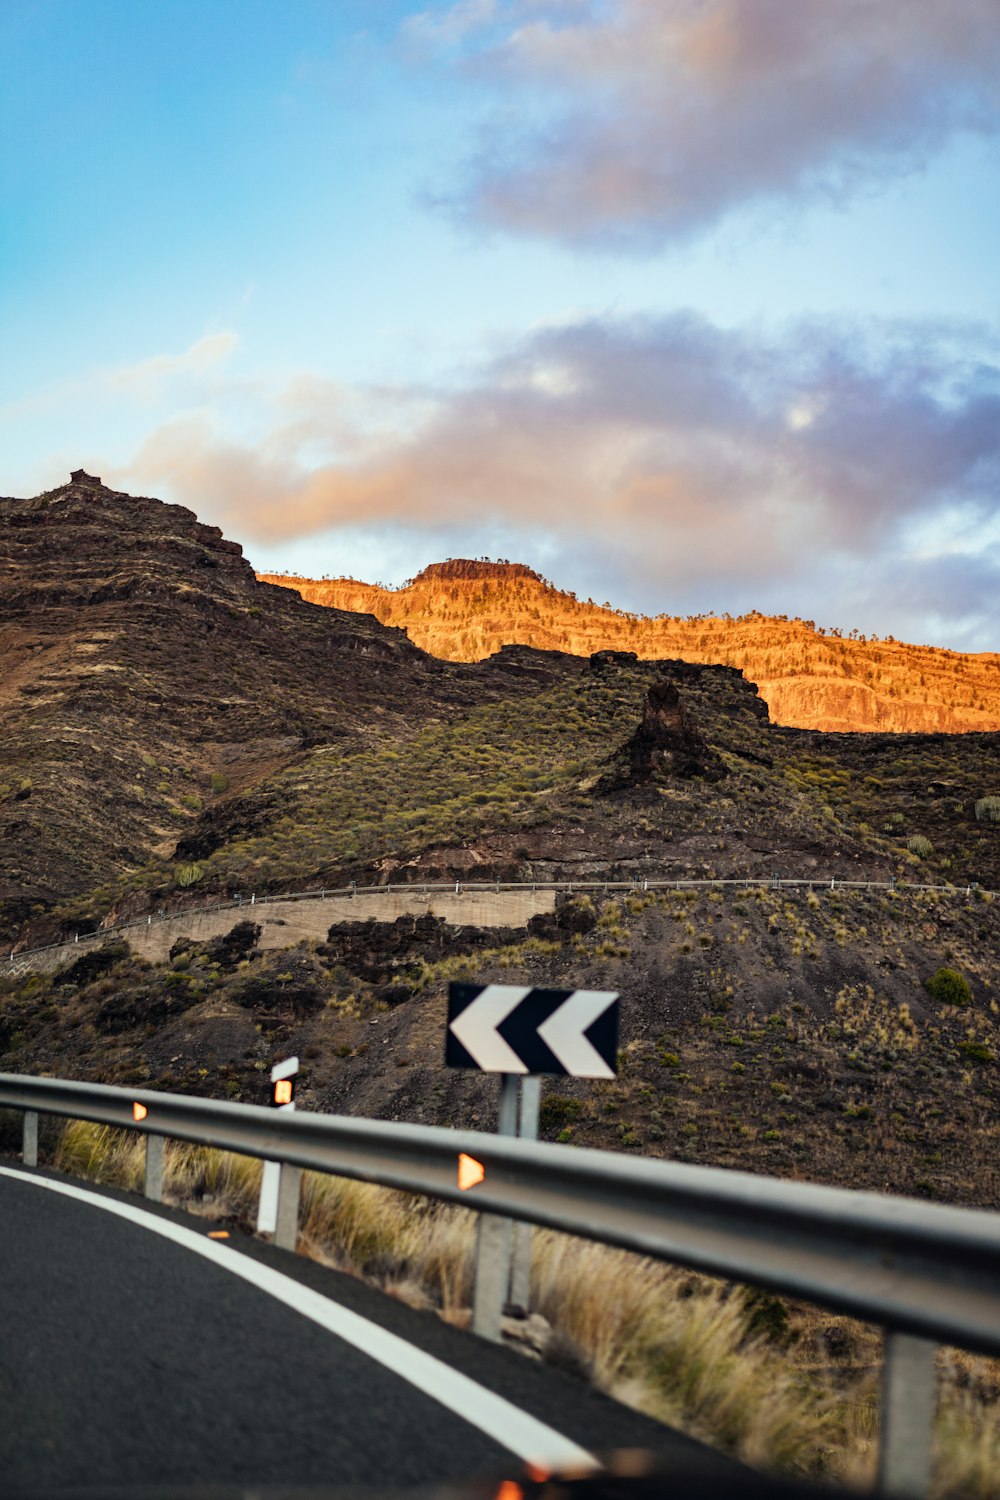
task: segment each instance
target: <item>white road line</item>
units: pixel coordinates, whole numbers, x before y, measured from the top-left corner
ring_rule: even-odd
[[[411,1343],[280,1272],[206,1236],[127,1203],[110,1199],[72,1184],[55,1181],[1,1166],[0,1174],[105,1210],[156,1234],[204,1258],[248,1282],[357,1349],[430,1397],[522,1460],[552,1468],[599,1467],[594,1456],[536,1418]]]

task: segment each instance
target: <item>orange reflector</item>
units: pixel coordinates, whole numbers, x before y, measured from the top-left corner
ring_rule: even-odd
[[[460,1153],[458,1160],[458,1183],[460,1190],[465,1191],[483,1181],[485,1177],[485,1166],[474,1158],[464,1153]]]
[[[228,1231],[222,1230],[218,1230],[214,1231],[209,1231],[208,1237],[217,1240],[226,1239],[230,1237]]]
[[[290,1078],[276,1080],[274,1087],[274,1101],[276,1105],[283,1105],[291,1102],[293,1095],[293,1084]]]
[[[133,1117],[136,1122],[144,1120],[147,1116],[148,1111],[146,1106],[138,1102],[133,1102]]]
[[[521,1486],[512,1480],[502,1480],[493,1500],[524,1500],[524,1492]]]
[[[525,1465],[525,1471],[529,1479],[537,1483],[545,1483],[551,1476],[551,1470],[545,1466],[528,1460]]]

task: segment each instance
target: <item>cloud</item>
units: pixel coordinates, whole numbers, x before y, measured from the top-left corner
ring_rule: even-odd
[[[417,53],[435,53],[455,48],[469,36],[475,34],[494,21],[497,13],[496,0],[458,0],[458,2],[437,11],[423,11],[406,18],[402,25],[402,34],[406,43]]]
[[[167,396],[176,401],[196,391],[203,395],[229,357],[239,346],[239,336],[228,329],[197,339],[190,347],[178,354],[167,353],[151,356],[131,364],[102,366],[91,370],[86,376],[62,379],[0,407],[0,425],[20,423],[53,412],[63,413],[67,407],[91,406],[129,401],[146,406]]]
[[[239,345],[239,338],[233,331],[224,330],[201,338],[180,354],[163,354],[150,357],[130,365],[108,369],[100,377],[112,392],[149,400],[159,397],[166,383],[182,378],[202,379],[211,371],[226,361]]]
[[[593,0],[593,4],[511,0],[503,7],[467,3],[422,13],[412,27],[443,62],[494,88],[502,100],[465,167],[460,188],[436,200],[475,222],[591,248],[645,251],[704,232],[735,209],[795,203],[821,196],[843,201],[895,174],[920,168],[959,131],[995,135],[1000,127],[1000,9],[995,0],[948,0],[948,4],[885,0]]]
[[[209,412],[180,417],[152,432],[114,482],[182,500],[238,537],[271,546],[348,527],[478,539],[491,532],[522,538],[528,563],[540,549],[591,577],[594,596],[613,597],[611,578],[646,609],[801,609],[825,620],[878,629],[879,596],[908,577],[930,579],[937,557],[952,580],[963,567],[994,579],[993,593],[976,586],[976,629],[996,631],[1000,593],[997,549],[987,546],[1000,472],[1000,368],[994,360],[958,352],[956,339],[933,327],[827,328],[804,323],[771,340],[717,327],[692,312],[663,317],[544,326],[494,358],[457,391],[380,392],[374,406],[346,402],[339,388],[305,380],[285,390],[255,425],[264,437],[241,439]],[[964,599],[938,601],[969,629]],[[964,560],[953,542],[959,517],[969,539]],[[867,618],[843,620],[842,602],[849,597]]]

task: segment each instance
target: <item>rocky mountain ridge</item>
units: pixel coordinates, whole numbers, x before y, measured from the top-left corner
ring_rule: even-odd
[[[250,785],[315,742],[361,744],[382,726],[420,715],[421,685],[437,680],[443,672],[399,631],[383,627],[371,617],[322,610],[257,580],[239,547],[182,507],[113,491],[85,474],[37,498],[0,500],[0,835],[5,855],[0,883],[0,928],[16,925],[115,870],[136,867],[156,852],[170,853],[212,793]]]
[[[604,649],[634,651],[642,659],[676,658],[737,666],[757,685],[775,723],[826,731],[953,733],[1000,729],[1000,654],[964,654],[933,647],[819,631],[812,622],[752,614],[742,617],[641,617],[579,599],[553,586],[524,564],[452,558],[430,566],[396,591],[343,578],[316,580],[262,573],[261,580],[294,589],[310,603],[371,614],[386,624],[404,628],[415,643],[438,658],[466,661],[482,660],[510,642],[585,656]]]

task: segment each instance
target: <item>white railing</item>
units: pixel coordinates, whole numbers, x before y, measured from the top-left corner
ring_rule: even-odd
[[[402,882],[362,886],[355,884],[300,892],[239,895],[200,905],[165,909],[123,922],[103,926],[34,948],[14,948],[0,958],[0,974],[5,966],[81,943],[90,943],[141,928],[225,910],[241,911],[284,902],[344,899],[370,894],[497,893],[512,891],[599,892],[639,893],[651,890],[716,888],[737,890],[802,888],[850,891],[885,891],[902,895],[929,892],[946,898],[992,897],[998,894],[973,882],[961,885],[924,884],[895,881],[850,880],[834,877],[787,878],[775,876],[750,876],[723,878],[636,877],[625,880],[578,880],[494,881]]]

